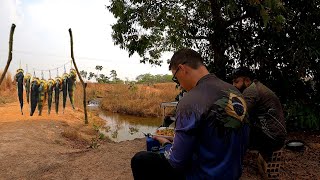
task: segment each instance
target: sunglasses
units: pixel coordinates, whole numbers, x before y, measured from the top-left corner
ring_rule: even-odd
[[[180,70],[180,66],[178,64],[178,67],[172,78],[172,81],[178,84],[180,84],[177,78],[176,77],[177,72]],[[185,62],[180,65],[182,65],[186,64],[186,62]]]

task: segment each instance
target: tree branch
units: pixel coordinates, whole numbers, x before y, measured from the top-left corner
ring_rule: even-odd
[[[204,39],[209,40],[209,37],[205,36],[186,36],[186,38],[191,39],[201,39],[199,40]]]
[[[251,17],[249,13],[247,13],[241,16],[237,17],[236,17],[232,19],[228,20],[230,21],[225,22],[226,27],[228,27],[235,23],[236,22],[240,21],[247,18]]]
[[[69,30],[70,40],[71,54],[71,58],[75,68],[78,76],[83,87],[83,100],[84,112],[85,124],[88,124],[88,118],[86,106],[86,91],[87,83],[84,82],[80,73],[78,69],[74,58],[73,44],[73,40],[72,31],[70,27]]]
[[[211,12],[211,13],[213,17],[214,21],[217,21],[217,23],[221,24],[222,21],[223,23],[223,19],[222,19],[220,10],[221,8],[218,4],[217,0],[210,0]]]
[[[5,77],[6,74],[12,60],[12,54],[13,38],[14,32],[16,25],[14,24],[12,24],[9,37],[9,47],[8,58],[7,63],[3,72],[0,79],[0,86],[2,82]]]

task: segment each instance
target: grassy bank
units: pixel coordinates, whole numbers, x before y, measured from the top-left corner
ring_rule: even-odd
[[[120,113],[131,115],[146,117],[154,117],[161,116],[160,102],[174,101],[175,96],[180,92],[175,87],[175,83],[162,83],[151,85],[146,85],[140,84],[132,86],[127,85],[123,84],[105,84],[89,83],[87,89],[87,99],[102,98],[101,104],[101,108],[106,111],[110,111]],[[82,102],[82,89],[81,84],[77,84],[77,89],[75,102],[76,102],[77,107],[83,107]]]
[[[11,74],[9,73],[7,73],[7,74],[0,86],[0,104],[4,104],[8,103],[13,102],[17,99],[17,95],[16,88],[15,84],[13,82],[13,78]],[[2,76],[2,72],[0,70],[0,77]]]

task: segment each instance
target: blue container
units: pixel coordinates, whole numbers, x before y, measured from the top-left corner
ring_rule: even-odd
[[[160,145],[159,141],[156,140],[149,136],[146,136],[146,139],[147,151],[155,152],[159,151]]]

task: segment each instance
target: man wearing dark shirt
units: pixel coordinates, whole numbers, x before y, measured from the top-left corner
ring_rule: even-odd
[[[202,57],[196,51],[189,49],[181,49],[175,53],[171,59],[169,68],[173,74],[173,80],[181,85],[188,93],[179,101],[176,112],[176,124],[175,135],[172,141],[163,137],[158,136],[154,137],[163,145],[164,151],[164,155],[158,154],[151,152],[139,152],[131,159],[131,164],[133,175],[135,179],[217,179],[239,179],[242,172],[242,160],[245,153],[249,134],[249,129],[246,123],[246,104],[240,92],[233,86],[217,78],[214,74],[210,74],[204,65]]]
[[[233,85],[239,89],[242,92],[246,102],[248,110],[250,123],[250,135],[249,148],[259,150],[263,155],[270,156],[274,150],[275,151],[281,149],[284,144],[285,139],[286,135],[286,128],[285,123],[284,116],[281,104],[277,96],[268,88],[260,82],[254,78],[253,74],[248,68],[242,67],[233,71]]]

